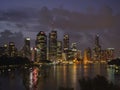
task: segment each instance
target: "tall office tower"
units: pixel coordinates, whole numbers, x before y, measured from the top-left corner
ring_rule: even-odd
[[[5,46],[1,46],[0,49],[0,56],[4,55],[8,55],[8,46],[7,45]]]
[[[47,60],[47,37],[45,33],[46,32],[41,31],[37,34],[36,41],[36,50],[37,48],[36,57],[36,62],[40,62],[42,60]]]
[[[37,49],[33,47],[31,49],[31,61],[35,61],[36,59],[36,51]]]
[[[72,43],[71,48],[72,53],[73,57],[73,58],[77,59],[77,44],[76,43]]]
[[[107,61],[107,59],[108,55],[107,50],[101,50],[101,61]]]
[[[3,47],[4,49],[4,55],[8,55],[8,45],[6,44],[5,43]]]
[[[95,46],[93,51],[94,55],[93,53],[94,56],[93,57],[94,60],[100,60],[101,58],[101,47],[99,43],[99,35],[96,35],[95,38]]]
[[[87,64],[89,60],[88,61],[87,49],[85,49],[84,52],[83,63],[86,64]]]
[[[29,38],[25,38],[25,42],[26,50],[29,51],[30,51],[30,38],[28,37]]]
[[[64,52],[67,52],[69,49],[69,35],[67,34],[65,34],[63,40],[63,48]]]
[[[51,31],[51,33],[49,33],[49,60],[54,61],[57,59],[57,31]]]
[[[17,56],[17,48],[15,46],[14,42],[9,42],[8,53],[9,51],[9,56],[13,57],[16,56]]]
[[[72,43],[71,48],[72,51],[75,52],[77,51],[77,44],[76,43]]]
[[[25,38],[25,39],[24,43],[25,41],[23,49],[24,56],[30,58],[31,51],[30,48],[30,38],[26,37],[28,38]]]
[[[62,59],[62,41],[58,41],[57,44],[57,58],[58,60]]]
[[[86,50],[88,60],[91,61],[92,55],[91,48],[89,46]]]
[[[101,49],[101,47],[99,43],[99,35],[96,35],[95,38],[95,47],[99,49]]]
[[[78,60],[82,60],[82,51],[80,50],[77,51],[77,56]]]
[[[63,38],[63,52],[65,53],[66,59],[67,60],[68,60],[69,48],[69,35],[67,34],[65,34]]]

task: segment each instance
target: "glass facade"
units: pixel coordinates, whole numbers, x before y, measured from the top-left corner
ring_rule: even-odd
[[[51,31],[51,33],[49,33],[49,58],[52,62],[53,61],[57,59],[57,31]]]
[[[36,39],[36,47],[37,51],[36,60],[38,62],[42,60],[46,60],[47,58],[47,37],[45,33],[46,32],[40,31],[37,36]]]

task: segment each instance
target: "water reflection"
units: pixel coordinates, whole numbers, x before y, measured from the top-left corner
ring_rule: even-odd
[[[48,76],[49,78],[49,74],[50,68],[47,67],[49,66],[43,66],[39,68],[37,67],[33,67],[33,68],[29,70],[25,70],[23,73],[23,83],[26,89],[27,90],[39,90],[39,88],[42,89],[43,87],[42,83],[40,82],[42,82],[46,79],[47,79]]]
[[[23,83],[26,89],[29,90],[36,90],[38,82],[38,77],[39,69],[38,68],[34,68],[30,71],[31,70],[25,70],[23,73]]]
[[[62,87],[69,88],[73,88],[75,90],[80,90],[80,89],[79,85],[78,80],[83,77],[88,77],[92,78],[96,76],[97,75],[101,75],[106,77],[107,79],[112,81],[117,84],[120,84],[120,75],[115,75],[115,70],[110,68],[109,67],[108,69],[106,64],[85,64],[87,65],[79,64],[77,65],[75,64],[71,65],[61,65],[45,66],[47,65],[40,67],[34,67],[30,69],[17,69],[9,71],[0,72],[0,90],[60,90],[58,89]]]
[[[118,85],[120,85],[120,70],[116,70],[112,68],[107,68],[108,76],[108,80],[110,80],[114,83]]]

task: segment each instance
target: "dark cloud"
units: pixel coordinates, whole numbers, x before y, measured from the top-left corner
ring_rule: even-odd
[[[50,10],[46,7],[42,7],[39,14],[40,18],[39,16],[40,22],[40,23],[46,25],[50,25],[52,23],[53,17],[53,16]]]
[[[0,32],[0,45],[7,44],[10,42],[15,42],[16,46],[16,47],[20,49],[23,45],[23,42],[24,38],[22,33],[21,32],[17,32],[13,33],[9,30],[4,30],[6,31]]]
[[[77,43],[77,48],[81,50],[83,50],[88,47],[92,47],[90,48],[94,47],[94,38],[95,34],[89,32],[85,32],[81,31],[82,32],[69,32],[70,34],[69,33],[70,37],[70,42],[72,43],[73,42]]]
[[[16,9],[2,10],[0,12],[0,21],[4,21],[4,20],[8,21],[21,22],[29,21],[30,20],[37,17],[38,13],[37,14],[37,9],[31,8],[26,8],[22,9],[19,10],[18,8],[18,10]]]
[[[84,28],[84,30],[99,29],[111,28],[115,27],[114,23],[115,23],[114,21],[116,16],[114,16],[112,15],[112,11],[111,9],[107,7],[106,9],[106,7],[100,12],[99,13],[101,14],[88,14],[87,12],[87,14],[75,12],[66,11],[61,9],[62,10],[58,10],[55,14],[55,18],[56,16],[54,23],[55,21],[55,26],[63,29],[73,30],[80,31],[78,30],[83,30]]]
[[[113,11],[111,7],[107,6],[103,6],[96,15],[95,13],[92,13],[91,9],[90,12],[86,13],[74,12],[64,9],[59,8],[49,9],[47,7],[43,7],[38,11],[31,12],[34,10],[25,9],[28,11],[21,11],[11,10],[7,12],[4,12],[0,14],[0,20],[6,20],[20,22],[23,24],[15,24],[19,27],[25,27],[26,29],[27,23],[32,23],[39,22],[39,25],[34,28],[42,29],[45,25],[45,30],[47,26],[48,27],[52,27],[59,28],[65,30],[76,30],[74,31],[84,30],[101,29],[110,29],[115,27],[120,23],[119,18],[120,20],[120,15],[113,15]],[[28,26],[29,28],[29,25]]]
[[[119,41],[120,35],[119,37],[120,33],[119,29],[115,29],[113,30],[109,30],[106,32],[104,32],[102,36],[103,38],[102,37],[103,43],[104,41],[106,45],[104,46],[109,47],[113,47],[111,48],[115,47],[119,49],[120,44]]]
[[[21,20],[27,18],[27,17],[24,12],[16,11],[12,11],[14,10],[10,11],[9,11],[1,13],[1,15],[0,20],[4,20],[11,21]]]

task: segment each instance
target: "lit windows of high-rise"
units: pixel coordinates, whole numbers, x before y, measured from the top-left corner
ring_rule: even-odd
[[[8,53],[9,51],[9,56],[13,57],[17,55],[17,48],[15,46],[14,42],[9,42]]]
[[[66,60],[68,60],[68,55],[69,57],[68,53],[69,55],[69,35],[67,34],[65,34],[63,38],[63,51],[66,57]]]
[[[51,31],[49,34],[49,58],[52,62],[53,61],[57,59],[57,31]]]
[[[36,51],[37,49],[33,47],[31,49],[31,61],[35,61],[36,59]]]
[[[99,43],[99,35],[96,35],[95,38],[95,46],[93,52],[93,59],[96,60],[100,60],[101,58],[101,47]]]
[[[62,41],[58,41],[57,44],[57,59],[62,59]]]
[[[29,58],[30,58],[31,51],[30,50],[30,38],[28,37],[26,38],[25,39],[23,49],[23,56]]]
[[[69,35],[67,34],[65,34],[63,38],[63,47],[65,53],[68,49],[69,51]]]
[[[47,58],[47,37],[45,33],[46,32],[41,31],[37,34],[36,41],[36,50],[37,48],[36,52],[37,50],[36,61],[39,62],[42,60],[46,60]]]
[[[5,46],[1,47],[0,48],[0,56],[4,55],[8,55],[8,46],[4,47]]]
[[[86,54],[88,61],[92,61],[91,60],[92,55],[91,50],[89,46],[86,50]]]
[[[2,55],[9,55],[8,49],[8,45],[6,44],[4,44],[3,48]]]
[[[75,52],[77,51],[77,47],[76,43],[72,43],[71,48],[72,51]]]

